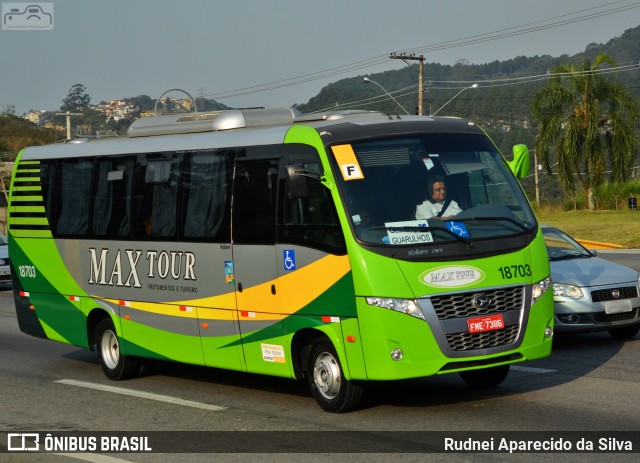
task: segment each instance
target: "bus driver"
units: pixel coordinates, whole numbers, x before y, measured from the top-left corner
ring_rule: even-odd
[[[462,211],[456,201],[446,198],[446,187],[444,178],[438,175],[430,178],[428,182],[428,187],[429,197],[417,206],[415,215],[416,219],[423,219],[436,218],[447,219],[458,214]]]

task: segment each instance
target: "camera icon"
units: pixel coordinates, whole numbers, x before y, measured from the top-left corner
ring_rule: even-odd
[[[3,3],[3,21],[2,26],[3,30],[53,30],[53,3],[47,3],[30,4],[24,3]]]

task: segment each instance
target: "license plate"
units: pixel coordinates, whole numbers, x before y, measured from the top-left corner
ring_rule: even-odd
[[[467,321],[468,329],[470,333],[474,333],[483,332],[502,329],[505,327],[504,320],[502,314],[494,315],[469,319]]]
[[[9,275],[10,273],[10,269],[8,268],[2,268],[4,269],[0,269],[0,275]]]
[[[605,314],[614,314],[628,312],[632,311],[632,305],[631,300],[628,299],[624,300],[604,301]]]

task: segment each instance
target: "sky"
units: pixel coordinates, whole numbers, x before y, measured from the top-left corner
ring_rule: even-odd
[[[40,3],[44,12],[53,10],[50,24],[44,29],[0,29],[0,111],[12,106],[19,115],[32,109],[57,110],[73,84],[83,84],[93,103],[141,95],[156,98],[171,89],[182,89],[194,97],[212,98],[231,107],[264,106],[287,106],[306,102],[327,85],[343,78],[373,74],[407,66],[402,60],[388,59],[390,52],[423,54],[427,63],[454,64],[460,59],[476,65],[521,56],[579,54],[589,43],[603,43],[640,24],[640,0],[217,0],[50,0],[46,2],[3,2],[3,27],[8,21],[5,12]],[[169,96],[184,97],[182,92],[171,92]]]

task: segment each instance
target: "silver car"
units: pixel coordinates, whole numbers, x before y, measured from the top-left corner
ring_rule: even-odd
[[[596,251],[588,250],[569,236],[554,227],[542,226],[542,230],[548,250],[553,284],[555,309],[555,332],[560,333],[580,333],[602,331],[608,331],[614,338],[629,338],[635,336],[640,330],[640,308],[639,273],[633,269],[598,258]]]
[[[0,285],[6,283],[11,282],[10,263],[8,248],[8,242],[5,236],[0,233]]]

